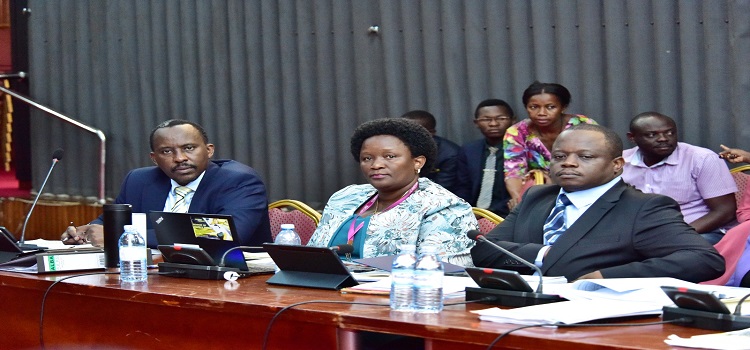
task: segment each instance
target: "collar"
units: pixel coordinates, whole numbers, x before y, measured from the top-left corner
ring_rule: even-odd
[[[599,199],[602,195],[613,187],[621,180],[621,176],[618,176],[607,183],[596,187],[584,190],[572,192],[568,192],[561,188],[559,193],[565,193],[568,198],[576,208],[584,208],[589,206]]]
[[[204,170],[196,179],[186,185],[185,186],[189,188],[194,192],[197,190],[204,175],[205,175],[206,171]],[[173,192],[175,188],[181,186],[172,179],[170,179],[171,187],[171,191]]]

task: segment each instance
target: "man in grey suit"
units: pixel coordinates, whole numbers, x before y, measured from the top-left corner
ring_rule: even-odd
[[[684,222],[678,204],[672,199],[663,195],[645,194],[625,184],[621,179],[623,164],[621,139],[613,131],[598,125],[582,124],[562,132],[553,145],[550,175],[556,185],[534,186],[526,194],[520,205],[511,212],[504,222],[489,233],[486,238],[540,267],[544,275],[565,276],[569,281],[590,278],[672,277],[694,282],[709,280],[722,275],[724,268],[724,258],[690,226]],[[487,243],[480,242],[471,250],[475,266],[528,271],[517,261],[507,256]]]

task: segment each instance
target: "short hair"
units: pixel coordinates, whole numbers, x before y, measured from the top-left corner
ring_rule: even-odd
[[[579,124],[564,131],[575,131],[579,130],[586,131],[593,131],[598,132],[604,135],[607,150],[611,157],[614,159],[622,156],[623,150],[623,143],[621,138],[616,132],[609,128],[600,125],[594,124]]]
[[[412,110],[402,115],[401,118],[404,118],[417,121],[422,121],[425,127],[430,131],[435,130],[436,126],[436,120],[434,116],[430,113],[426,111],[422,110]]]
[[[630,132],[633,132],[636,125],[640,120],[649,117],[654,117],[659,118],[665,120],[669,122],[676,127],[675,121],[670,117],[660,113],[653,111],[644,112],[639,114],[632,118],[629,127]]]
[[[150,136],[150,147],[152,151],[155,151],[154,146],[154,138],[155,134],[159,129],[171,127],[181,125],[190,125],[197,129],[200,133],[202,137],[205,144],[209,143],[207,134],[204,128],[200,125],[196,123],[190,121],[178,119],[172,119],[163,122],[158,125],[151,131]]]
[[[486,107],[494,106],[505,107],[508,112],[512,118],[515,117],[513,110],[509,104],[503,100],[497,99],[487,99],[480,102],[475,109],[474,116],[475,119],[478,118],[480,109]]]
[[[366,122],[357,127],[351,139],[350,144],[351,153],[355,161],[359,162],[361,149],[365,140],[373,136],[386,135],[390,135],[395,137],[402,141],[409,149],[412,157],[424,156],[426,160],[422,170],[428,172],[432,169],[437,153],[437,146],[431,134],[422,126],[412,121],[401,118],[384,118]]]
[[[563,86],[563,85],[555,83],[543,83],[538,81],[534,81],[524,92],[522,98],[523,105],[525,106],[529,103],[530,98],[536,95],[547,93],[557,96],[563,107],[567,107],[571,101],[571,95],[568,89]]]

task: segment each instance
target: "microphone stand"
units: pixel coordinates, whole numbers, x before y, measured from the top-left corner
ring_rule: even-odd
[[[57,157],[53,157],[52,164],[34,200],[30,209],[25,218],[24,224],[23,224],[21,237],[18,243],[18,247],[22,250],[26,251],[33,250],[45,250],[48,248],[30,244],[25,244],[25,234],[27,225],[31,215],[50,176],[55,166],[59,160]]]

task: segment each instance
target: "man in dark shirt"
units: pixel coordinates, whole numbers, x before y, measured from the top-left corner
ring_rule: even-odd
[[[433,138],[437,145],[437,155],[434,168],[421,175],[437,183],[450,191],[455,193],[455,189],[457,172],[457,157],[460,147],[455,143],[442,137],[436,136],[436,118],[430,113],[423,110],[415,110],[407,112],[400,117],[409,119],[414,121],[426,128],[433,136]]]

